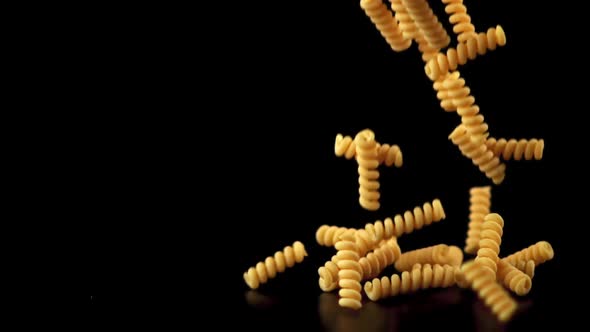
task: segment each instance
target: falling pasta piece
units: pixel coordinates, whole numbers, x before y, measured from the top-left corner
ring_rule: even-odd
[[[302,262],[307,253],[302,242],[296,241],[293,245],[285,247],[283,251],[279,251],[275,253],[274,257],[268,256],[264,262],[260,262],[254,267],[249,268],[247,272],[245,272],[243,276],[246,283],[251,289],[257,289],[261,284],[265,284],[268,280],[276,277],[277,273],[284,272],[286,268],[291,267],[298,263]]]

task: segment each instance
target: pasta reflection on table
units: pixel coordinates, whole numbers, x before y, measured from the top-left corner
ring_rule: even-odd
[[[260,292],[253,290],[249,290],[245,292],[245,298],[248,305],[256,309],[268,309],[277,304],[278,300],[272,296],[261,294]]]

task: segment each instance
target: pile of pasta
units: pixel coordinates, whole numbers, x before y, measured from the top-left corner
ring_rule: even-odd
[[[546,241],[540,241],[510,255],[500,257],[504,220],[501,215],[491,210],[491,185],[470,188],[470,205],[465,244],[463,248],[442,243],[419,249],[403,252],[398,243],[398,238],[445,219],[446,215],[441,201],[436,199],[392,217],[370,223],[358,229],[327,225],[320,226],[315,234],[318,245],[336,248],[336,254],[318,270],[320,289],[325,292],[338,291],[340,306],[357,310],[362,308],[363,292],[370,301],[416,292],[423,289],[451,287],[471,288],[502,322],[508,321],[516,312],[518,305],[512,294],[523,296],[530,292],[536,267],[554,257],[553,247]],[[504,181],[506,169],[504,160],[542,160],[544,146],[544,139],[497,139],[490,136],[488,125],[458,68],[468,61],[506,44],[506,36],[501,26],[491,27],[485,32],[477,32],[462,0],[442,0],[456,36],[456,47],[449,47],[451,38],[425,0],[390,0],[391,10],[380,0],[361,0],[359,4],[393,50],[399,52],[408,49],[415,41],[425,63],[425,74],[431,80],[442,109],[447,112],[456,112],[462,120],[448,137],[464,156],[470,159],[493,184],[498,185]],[[338,134],[335,141],[334,155],[350,160],[354,159],[358,163],[359,205],[369,211],[380,210],[379,166],[400,168],[403,164],[403,156],[399,145],[378,143],[372,130],[366,129],[357,133],[355,137]],[[308,255],[304,245],[298,241],[246,270],[243,276],[247,285],[254,290],[302,260]],[[387,266],[394,266],[398,273],[379,277]],[[464,260],[464,255],[473,255],[474,259]]]

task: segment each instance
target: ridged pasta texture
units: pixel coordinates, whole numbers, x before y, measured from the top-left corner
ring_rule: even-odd
[[[398,145],[381,144],[377,143],[378,159],[379,164],[384,164],[387,166],[394,166],[398,168],[403,165],[403,153]],[[335,142],[335,155],[339,157],[343,156],[349,160],[356,157],[356,145],[353,139],[349,136],[344,136],[341,134],[337,134]]]
[[[378,159],[378,152],[374,134],[370,129],[365,129],[357,134],[355,138],[356,153],[358,165],[359,181],[359,204],[365,209],[371,211],[377,211],[380,207],[379,199],[380,197],[379,187],[380,189],[379,176],[379,172],[377,168],[379,164]]]
[[[357,310],[362,307],[361,299],[362,299],[361,293],[362,287],[360,283],[363,276],[363,272],[359,260],[359,249],[355,242],[355,237],[351,234],[344,234],[339,242],[336,243],[337,254],[338,260],[337,265],[339,269],[338,275],[340,288],[339,293],[339,305],[345,307]]]
[[[490,272],[494,279],[496,277],[497,269],[497,263],[499,259],[501,240],[503,233],[504,220],[498,213],[490,213],[484,217],[484,221],[481,228],[479,247],[475,261]]]
[[[465,42],[467,39],[476,37],[475,28],[471,21],[471,17],[467,13],[467,9],[462,0],[441,0],[445,5],[445,11],[449,16],[449,21],[453,26],[453,32],[457,34],[457,40],[460,42]]]
[[[552,247],[550,243],[546,241],[540,241],[529,247],[508,256],[502,259],[504,260],[512,265],[516,265],[519,261],[526,260],[533,260],[536,266],[550,260],[554,257],[554,252]]]
[[[531,277],[526,274],[510,264],[500,259],[497,263],[497,272],[496,279],[500,282],[506,287],[518,295],[522,296],[527,294],[530,292],[532,285]]]
[[[261,284],[265,284],[268,280],[276,277],[277,273],[284,272],[286,268],[291,267],[298,263],[302,262],[307,253],[302,242],[296,241],[292,246],[288,246],[283,249],[283,251],[278,251],[272,256],[267,257],[264,262],[257,263],[255,267],[250,268],[245,272],[243,276],[246,283],[251,289],[257,289]]]
[[[440,244],[432,246],[405,252],[399,257],[395,263],[395,268],[399,271],[409,271],[415,264],[436,264],[456,266],[460,266],[463,260],[463,254],[460,248],[453,246],[449,246],[445,244]]]
[[[522,139],[518,140],[514,139],[507,140],[503,138],[499,139],[491,138],[487,138],[486,144],[490,150],[494,152],[495,155],[505,160],[514,160],[518,161],[523,159],[526,160],[541,160],[543,156],[544,146],[544,139]]]
[[[469,192],[470,196],[469,221],[467,235],[464,250],[466,253],[475,254],[479,248],[479,244],[481,229],[485,216],[490,213],[491,203],[491,186],[484,186],[482,187],[472,187]]]
[[[319,245],[324,246],[334,246],[336,242],[340,239],[340,236],[346,232],[355,232],[357,230],[344,227],[333,226],[325,225],[321,225],[316,232],[316,240]]]
[[[411,45],[411,39],[404,38],[402,31],[399,27],[396,20],[391,12],[388,10],[386,5],[380,0],[360,0],[360,6],[371,20],[393,50],[399,52],[408,49]]]
[[[416,26],[423,34],[429,46],[433,48],[442,48],[448,46],[450,42],[450,38],[446,31],[433,12],[426,0],[401,0],[411,18],[413,19]]]

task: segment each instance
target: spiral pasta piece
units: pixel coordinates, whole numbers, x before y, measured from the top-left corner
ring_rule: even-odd
[[[467,9],[462,0],[441,0],[445,5],[445,12],[450,15],[449,17],[449,21],[453,26],[453,30],[457,35],[457,40],[460,42],[464,42],[470,38],[476,37],[475,28],[471,21],[471,17],[467,13]]]
[[[485,141],[488,148],[493,151],[496,156],[501,157],[505,160],[509,160],[513,159],[518,161],[522,159],[529,160],[533,159],[538,160],[542,159],[544,147],[544,139],[529,139],[531,140],[522,139],[518,140],[514,139],[507,140],[502,138],[497,140],[494,138],[489,138]]]
[[[392,219],[387,217],[383,222],[379,220],[372,224],[370,223],[365,226],[365,230],[374,236],[375,240],[378,242],[384,239],[388,239],[392,237],[398,237],[405,233],[408,234],[434,222],[438,222],[446,217],[443,207],[439,199],[433,199],[432,204],[428,202],[424,203],[422,207],[418,206],[413,209],[413,211],[408,210],[402,215],[398,214]]]
[[[400,271],[409,271],[415,264],[436,264],[456,266],[460,266],[463,260],[463,253],[459,247],[442,244],[432,246],[405,252],[396,260],[395,265],[396,270]]]
[[[398,145],[381,144],[377,143],[378,159],[379,164],[385,164],[386,166],[390,166],[394,165],[398,168],[403,165],[403,155],[401,150]],[[337,134],[335,144],[335,155],[339,157],[343,156],[347,159],[351,159],[356,156],[356,145],[350,136],[344,136],[340,134]]]
[[[483,267],[487,269],[489,273],[495,277],[497,272],[497,263],[499,259],[499,255],[504,223],[503,219],[498,213],[490,213],[484,217],[484,221],[481,228],[479,247],[475,261]]]
[[[430,47],[439,49],[447,46],[450,42],[450,38],[446,31],[433,12],[426,0],[402,0],[402,4],[405,5],[407,12],[414,21],[416,26],[423,34],[427,42]]]
[[[519,260],[514,264],[510,264],[512,265],[529,276],[532,279],[534,277],[535,271],[535,262],[532,260]],[[504,261],[503,258],[502,261]]]
[[[257,263],[255,267],[251,267],[244,273],[243,277],[247,285],[252,289],[257,289],[261,284],[265,284],[268,280],[276,277],[277,273],[284,272],[286,268],[291,267],[298,263],[302,262],[307,253],[302,242],[297,241],[291,246],[286,246],[283,251],[277,251],[274,255],[274,257],[270,256],[266,258],[264,262]]]
[[[443,84],[447,88],[447,92],[457,110],[457,114],[461,117],[462,124],[468,133],[472,142],[477,144],[481,144],[485,143],[485,139],[489,136],[488,129],[488,125],[485,123],[483,115],[479,114],[479,107],[475,103],[475,98],[471,95],[469,87],[465,86],[465,80],[457,75],[448,75]]]
[[[413,293],[420,289],[439,288],[449,287],[455,284],[455,270],[459,268],[448,265],[432,264],[415,264],[410,271],[405,271],[401,273],[401,277],[397,274],[392,275],[391,278],[386,277],[376,278],[365,283],[364,288],[366,294],[372,301],[376,301],[385,298],[403,294]]]
[[[359,202],[362,207],[370,211],[375,211],[379,209],[380,205],[379,200],[380,196],[379,189],[380,185],[378,180],[379,176],[378,165],[378,152],[374,134],[371,130],[367,129],[358,133],[355,138],[356,152],[358,165],[359,181]]]
[[[395,238],[391,238],[372,252],[367,254],[365,257],[360,258],[359,263],[363,271],[363,279],[373,278],[377,276],[388,266],[393,264],[401,255],[401,250]]]
[[[360,5],[382,35],[393,50],[399,52],[408,49],[411,45],[411,39],[405,39],[402,32],[392,14],[387,8],[387,6],[380,0],[361,0]]]
[[[550,243],[546,241],[540,241],[535,244],[530,246],[529,247],[503,258],[503,260],[511,264],[512,265],[516,265],[519,261],[524,260],[533,260],[536,266],[550,260],[554,257],[554,252],[552,247]]]
[[[486,176],[492,180],[494,184],[499,184],[504,180],[506,167],[487,147],[483,142],[479,144],[472,142],[464,126],[460,124],[449,136],[453,144],[457,145],[463,155],[471,159],[474,165],[476,165]]]
[[[485,216],[490,213],[491,201],[491,186],[484,186],[482,187],[474,187],[470,189],[470,209],[468,229],[464,250],[466,253],[475,254],[479,248],[481,227],[484,221]]]
[[[532,285],[531,278],[526,274],[510,264],[502,260],[497,261],[497,268],[498,268],[496,277],[499,282],[503,283],[503,285],[518,295],[522,296],[527,294],[530,292]]]
[[[337,241],[339,241],[341,235],[345,233],[350,231],[355,232],[356,230],[343,227],[325,225],[321,225],[316,232],[316,240],[319,245],[324,246],[334,246]]]
[[[452,99],[448,92],[450,90],[443,85],[444,81],[452,75],[452,79],[459,79],[459,71],[454,71],[438,78],[438,79],[434,81],[433,86],[434,90],[438,93],[436,95],[440,102],[440,106],[444,111],[449,112],[456,111],[456,108],[453,102],[453,97]]]
[[[434,81],[440,77],[445,75],[448,71],[455,71],[459,67],[457,66],[466,64],[468,60],[474,60],[479,55],[484,55],[489,50],[495,50],[497,46],[504,46],[506,43],[506,36],[501,26],[497,24],[496,28],[489,28],[486,33],[482,32],[474,36],[465,37],[465,41],[459,43],[456,48],[448,48],[446,54],[441,53],[429,60],[425,67],[425,71],[428,77]]]
[[[363,276],[363,271],[359,262],[359,249],[355,242],[355,238],[350,234],[344,234],[339,242],[336,243],[337,254],[338,260],[337,265],[340,270],[338,273],[340,290],[339,293],[340,298],[339,303],[340,306],[357,310],[362,307],[361,299],[362,299],[361,293],[362,287],[360,283]]]
[[[507,322],[513,315],[517,308],[517,303],[501,285],[487,272],[485,268],[476,262],[472,261],[464,263],[461,269],[465,279],[470,285],[471,287],[498,318],[500,321]]]
[[[405,39],[411,40],[416,38],[418,34],[419,30],[410,14],[408,12],[405,6],[402,2],[402,0],[390,0],[391,4],[391,8],[395,15],[395,19],[398,23],[398,25]]]

